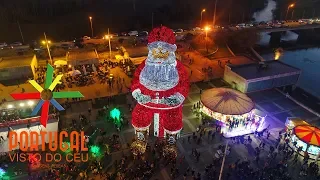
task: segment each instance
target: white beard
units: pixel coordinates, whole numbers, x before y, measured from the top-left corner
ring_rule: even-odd
[[[178,84],[179,80],[179,76],[178,71],[176,67],[176,63],[172,64],[153,64],[147,62],[147,60],[145,66],[142,70],[140,74],[140,83],[146,87],[147,89],[155,91],[165,91],[170,89],[174,87]]]

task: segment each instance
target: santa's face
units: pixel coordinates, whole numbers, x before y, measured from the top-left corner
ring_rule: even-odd
[[[148,89],[156,91],[164,91],[170,89],[174,87],[178,84],[179,78],[178,71],[176,68],[176,59],[174,51],[173,52],[168,50],[169,49],[163,49],[163,47],[157,47],[150,49],[150,46],[149,48],[149,53],[146,62],[145,66],[141,72],[140,76],[140,80],[141,84],[145,86]]]
[[[149,52],[148,55],[147,62],[151,64],[175,64],[176,62],[175,52],[176,50],[176,45],[174,45],[159,41],[158,41],[148,45]]]

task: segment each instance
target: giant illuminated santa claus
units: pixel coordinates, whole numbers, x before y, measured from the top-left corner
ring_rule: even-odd
[[[148,37],[148,46],[149,52],[146,60],[142,62],[135,72],[134,78],[131,87],[132,91],[132,95],[138,102],[132,113],[132,124],[136,131],[149,129],[149,126],[154,122],[154,135],[158,137],[163,137],[167,134],[175,134],[179,133],[183,126],[182,117],[182,105],[188,93],[189,86],[188,75],[182,63],[176,60],[175,52],[177,48],[175,44],[175,36],[172,30],[164,26],[152,30]],[[140,138],[144,138],[144,134],[140,133]]]

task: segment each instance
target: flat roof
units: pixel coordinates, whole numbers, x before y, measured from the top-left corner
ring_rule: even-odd
[[[259,78],[272,76],[289,73],[300,72],[301,72],[301,70],[284,63],[277,60],[273,60],[271,61],[264,61],[264,62],[267,66],[267,68],[259,69],[259,63],[254,63],[239,65],[228,65],[231,69],[231,70],[239,75],[245,79],[249,80],[250,79],[255,79]]]
[[[31,62],[33,58],[33,56],[26,57],[20,56],[16,56],[18,57],[11,57],[1,58],[0,56],[0,69],[10,68],[17,67],[30,66],[31,64]]]
[[[98,55],[95,50],[87,51],[73,50],[75,51],[69,51],[67,54],[67,61],[80,60],[99,59]]]

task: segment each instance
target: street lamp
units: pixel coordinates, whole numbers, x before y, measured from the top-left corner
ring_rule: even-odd
[[[109,33],[109,28],[108,30],[108,35],[105,35],[105,39],[107,39],[109,44],[109,51],[110,61],[111,59],[111,52],[112,54],[111,47],[111,38],[113,38]]]
[[[91,16],[89,17],[91,29],[91,36],[93,39],[93,28],[92,21],[92,17]]]
[[[43,45],[45,45],[49,44],[50,46],[51,42],[50,40],[45,41],[44,39],[42,42]]]
[[[286,16],[285,15],[285,20],[287,20],[287,17],[289,9],[294,7],[296,5],[294,4],[290,4],[287,9]]]
[[[294,8],[292,11],[291,20],[293,20],[294,10]]]
[[[49,44],[51,44],[51,41],[49,40],[47,40],[47,37],[44,31],[44,36],[45,40],[41,42],[43,43],[42,44],[46,45],[46,46],[48,53],[49,59],[52,66],[53,64],[53,60],[51,56],[50,47],[49,49]]]
[[[208,32],[210,29],[210,27],[206,26],[204,29],[206,33],[205,41],[205,45],[207,53],[208,53],[207,40],[207,36]]]
[[[214,13],[213,22],[213,26],[215,29],[216,19],[216,9],[218,0],[215,0]]]
[[[200,28],[202,25],[202,18],[203,20],[202,16],[203,18],[203,13],[206,12],[206,9],[204,9],[201,11],[201,15]]]

